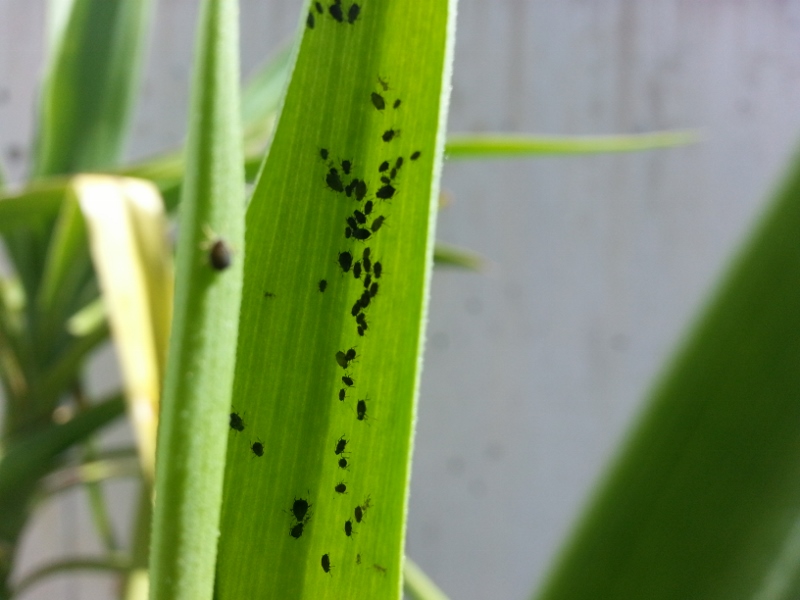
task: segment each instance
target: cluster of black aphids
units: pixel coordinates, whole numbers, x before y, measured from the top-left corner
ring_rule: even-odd
[[[290,528],[290,534],[293,538],[298,539],[302,536],[305,526],[311,518],[311,513],[310,509],[312,505],[305,499],[301,498],[299,499],[295,498],[290,511],[294,522]]]
[[[345,11],[340,0],[335,0],[332,4],[328,6],[327,12],[334,20],[340,23],[346,22],[353,25],[357,20],[361,12],[361,8],[359,4],[352,2],[346,12]],[[306,24],[309,29],[313,29],[316,23],[315,10],[318,15],[322,15],[326,12],[321,2],[318,1],[314,3],[314,10],[309,11],[306,21]]]

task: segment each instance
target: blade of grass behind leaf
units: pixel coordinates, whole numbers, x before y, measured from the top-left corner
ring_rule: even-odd
[[[630,152],[687,145],[698,142],[700,138],[698,132],[688,131],[668,131],[626,135],[590,136],[568,136],[513,134],[453,134],[449,136],[446,147],[446,154],[448,158],[456,159],[523,156],[528,155],[549,155]]]

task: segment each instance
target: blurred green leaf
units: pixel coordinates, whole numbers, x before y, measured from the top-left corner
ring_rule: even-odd
[[[34,431],[28,431],[13,438],[5,438],[2,458],[0,462],[0,546],[4,550],[0,555],[0,596],[8,598],[9,592],[3,587],[7,584],[19,538],[31,508],[31,500],[41,478],[56,465],[56,457],[77,442],[82,441],[99,429],[123,414],[125,405],[121,397],[114,397],[81,412],[65,424],[49,424]]]
[[[137,91],[151,2],[147,0],[74,0],[53,3],[55,14],[51,16],[48,61],[42,93],[38,137],[33,169],[36,177],[113,167],[120,156],[134,99]]]
[[[434,249],[434,260],[435,266],[448,267],[457,267],[464,268],[469,270],[478,271],[482,269],[484,265],[484,259],[480,256],[468,250],[440,242],[437,242]]]
[[[650,600],[685,598],[704,600],[795,598],[800,594],[798,539],[800,506],[800,290],[800,158],[798,154],[784,184],[653,393],[650,402],[596,494],[541,594],[540,600],[620,599],[643,598]]]
[[[452,159],[473,158],[508,157],[530,155],[586,154],[603,153],[630,152],[679,146],[696,143],[701,139],[698,133],[693,131],[668,131],[639,134],[598,136],[554,136],[519,134],[451,134],[448,138],[446,149],[446,156]]]
[[[217,579],[217,597],[221,600],[244,598],[398,598],[401,592],[405,512],[424,308],[427,300],[449,84],[455,2],[366,2],[349,24],[353,4],[328,6],[320,13],[311,4],[278,125],[248,209],[244,286],[233,400],[235,430],[230,431]],[[342,271],[339,254],[347,251],[358,266]],[[348,217],[361,223],[356,240]],[[360,337],[355,312],[368,327]]]

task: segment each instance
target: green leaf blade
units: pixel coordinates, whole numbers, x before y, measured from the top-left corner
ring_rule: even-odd
[[[217,581],[219,598],[264,597],[286,598],[399,597],[409,466],[425,307],[431,266],[439,168],[444,137],[454,3],[440,0],[426,3],[365,1],[354,24],[346,22],[350,4],[343,4],[343,22],[336,22],[327,5],[321,14],[310,4],[314,27],[306,26],[278,125],[247,214],[247,255],[233,409],[243,419],[244,430],[230,432]],[[346,220],[369,201],[375,206],[364,227],[383,215],[383,224],[362,241],[345,237]],[[352,306],[365,293],[364,249],[370,248],[372,282],[379,289],[363,312],[369,328],[360,337]],[[395,167],[400,156],[403,160],[391,183],[396,191],[389,200],[377,197],[392,169],[378,171],[383,160]],[[300,524],[291,511],[296,498],[312,504],[297,539],[291,533]],[[359,278],[339,267],[338,254],[348,251],[363,266]],[[363,180],[369,191],[360,201],[343,191],[354,179]],[[336,355],[352,348],[357,356],[343,368]],[[366,419],[359,419],[360,400],[366,404]],[[375,261],[382,264],[381,278],[375,277]],[[263,444],[263,457],[254,452],[255,443]],[[372,99],[373,92],[383,97],[383,106]],[[356,506],[361,507],[362,522],[356,521]],[[345,522],[351,521],[352,535],[346,535]],[[352,388],[341,377],[353,378]]]
[[[239,95],[238,4],[229,0],[207,0],[202,4],[198,32],[185,176],[182,192],[179,242],[176,260],[175,305],[158,434],[156,485],[150,564],[150,597],[154,600],[211,600],[214,592],[214,575],[225,459],[226,425],[235,360],[244,248],[244,182]],[[223,260],[226,248],[231,254],[230,262]]]
[[[797,358],[800,354],[800,265],[800,161],[796,160],[785,184],[654,393],[651,402],[589,508],[539,598],[546,600],[605,598],[696,598],[705,600],[754,598],[778,581],[784,582],[783,595],[758,597],[793,597],[797,594],[796,527],[800,506],[800,405],[797,400],[800,380]],[[786,565],[787,543],[792,560]]]

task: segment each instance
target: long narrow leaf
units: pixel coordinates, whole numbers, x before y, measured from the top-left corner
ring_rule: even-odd
[[[225,458],[225,432],[234,368],[244,255],[244,181],[239,97],[238,24],[238,3],[231,0],[205,0],[201,6],[186,161],[187,169],[182,191],[174,316],[159,430],[150,571],[152,600],[202,600],[212,598]]]
[[[217,579],[218,598],[397,598],[400,594],[409,464],[438,194],[438,178],[445,131],[455,2],[444,0],[423,2],[366,0],[362,3],[311,3],[302,23],[304,31],[274,139],[248,209],[245,275]]]
[[[36,176],[41,176],[105,168],[115,165],[121,152],[137,87],[151,0],[74,0],[55,4],[62,11],[54,19],[50,40],[49,62],[41,100],[40,119],[34,170]]]
[[[539,598],[543,600],[619,599],[644,598],[651,600],[685,598],[716,600],[797,598],[798,591],[797,525],[800,508],[800,244],[800,159],[798,155],[782,189],[654,393],[651,402],[598,493]]]

